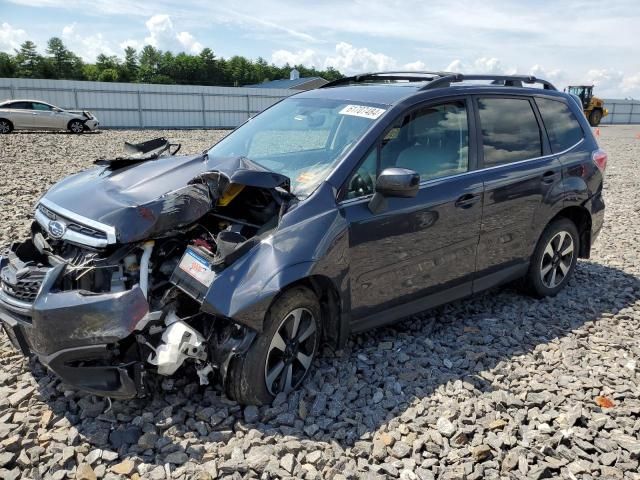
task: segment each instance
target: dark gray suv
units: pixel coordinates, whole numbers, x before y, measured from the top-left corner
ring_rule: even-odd
[[[130,146],[131,156],[101,161],[95,168],[70,176],[51,188],[36,204],[31,237],[13,244],[1,258],[0,320],[15,346],[26,355],[32,353],[66,382],[88,392],[122,399],[146,395],[151,379],[195,369],[202,383],[221,381],[228,395],[242,403],[262,403],[297,387],[307,375],[322,341],[339,348],[350,335],[519,278],[535,296],[554,295],[568,283],[579,257],[586,259],[604,221],[603,176],[607,161],[577,103],[548,82],[532,77],[471,75],[422,72],[384,72],[349,77],[285,99],[250,120],[201,155],[180,156],[162,139]]]

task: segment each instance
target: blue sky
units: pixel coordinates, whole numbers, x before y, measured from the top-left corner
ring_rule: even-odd
[[[162,49],[195,52],[207,45],[219,56],[243,55],[252,58],[262,57],[277,64],[300,62],[322,68],[333,66],[346,73],[388,69],[446,69],[467,72],[505,73],[531,73],[551,79],[561,86],[576,82],[595,83],[602,96],[640,98],[640,3],[635,0],[603,1],[552,1],[544,0],[512,2],[492,0],[475,1],[463,0],[400,1],[394,0],[317,1],[289,0],[226,2],[218,0],[147,1],[107,0],[0,0],[0,51],[11,51],[26,39],[32,39],[42,48],[50,36],[60,36],[71,49],[90,62],[100,53],[121,55],[125,45],[139,47],[148,43]]]

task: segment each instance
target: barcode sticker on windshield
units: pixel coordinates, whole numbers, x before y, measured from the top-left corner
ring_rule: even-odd
[[[362,117],[372,119],[376,119],[380,117],[386,110],[380,108],[368,106],[356,105],[346,105],[338,114],[355,116]]]

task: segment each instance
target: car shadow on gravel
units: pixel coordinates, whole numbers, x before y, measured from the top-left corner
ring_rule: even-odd
[[[434,425],[445,409],[455,408],[456,398],[471,399],[493,390],[496,377],[492,370],[525,355],[541,355],[535,349],[580,329],[579,337],[588,336],[588,322],[605,322],[620,310],[640,299],[640,279],[615,268],[581,260],[569,286],[554,298],[534,300],[510,286],[429,311],[388,327],[355,336],[344,351],[324,355],[315,362],[314,372],[298,392],[276,398],[274,405],[244,408],[227,399],[213,387],[200,387],[192,376],[165,381],[161,391],[147,399],[114,402],[107,412],[108,402],[94,396],[66,390],[35,361],[30,363],[40,387],[40,394],[55,415],[48,425],[74,426],[80,436],[75,441],[87,441],[92,448],[118,452],[120,458],[135,457],[148,464],[182,464],[188,461],[205,462],[220,457],[232,457],[225,444],[234,437],[240,439],[236,446],[261,438],[256,444],[310,440],[350,448],[360,439],[371,440],[388,424],[406,423],[412,431]],[[503,390],[503,404],[522,402]],[[275,437],[269,443],[263,437]]]

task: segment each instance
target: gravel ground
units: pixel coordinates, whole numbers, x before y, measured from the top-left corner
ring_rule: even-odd
[[[3,333],[0,339],[0,479],[191,478],[400,478],[407,479],[554,478],[639,479],[640,441],[640,330],[640,176],[637,162],[640,157],[640,127],[600,127],[600,142],[610,155],[606,181],[607,221],[589,261],[581,261],[569,286],[555,298],[537,301],[507,287],[476,298],[451,304],[387,328],[354,337],[345,350],[318,359],[313,373],[300,391],[275,400],[272,406],[243,408],[221,396],[214,388],[201,388],[190,378],[164,382],[164,392],[148,400],[114,402],[110,412],[102,399],[69,390],[34,361],[26,360],[13,351]],[[159,134],[184,143],[184,152],[199,152],[225,133],[208,131],[130,132],[108,131],[98,134],[75,136],[63,134],[17,134],[0,138],[0,246],[28,230],[30,210],[39,195],[60,177],[89,165],[94,158],[117,153],[123,140],[139,140]]]

